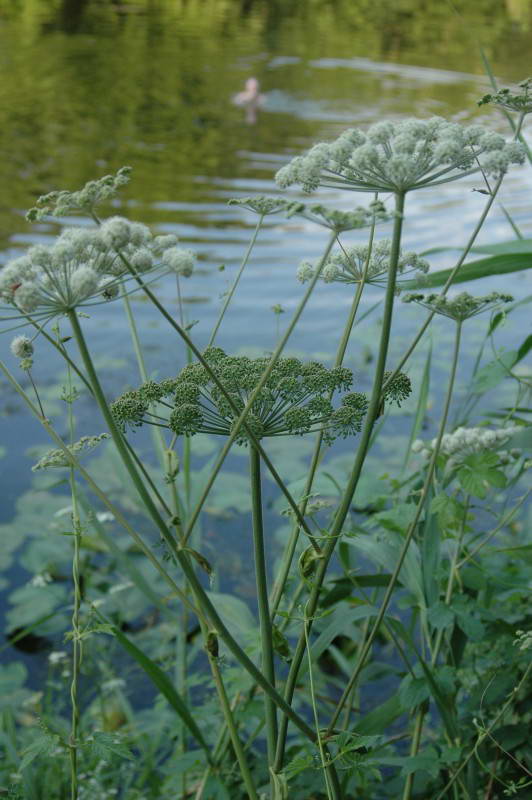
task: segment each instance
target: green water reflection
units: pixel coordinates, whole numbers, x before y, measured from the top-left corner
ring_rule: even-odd
[[[300,147],[342,119],[369,120],[383,113],[454,113],[466,107],[472,110],[479,91],[474,76],[482,74],[479,43],[484,47],[497,75],[508,81],[526,76],[532,36],[532,12],[529,0],[481,0],[455,3],[423,0],[240,0],[154,0],[114,2],[90,0],[4,0],[0,5],[0,249],[6,249],[13,234],[30,230],[20,215],[37,195],[54,188],[72,187],[127,162],[136,168],[128,196],[140,201],[138,216],[153,222],[159,217],[150,207],[154,201],[199,201],[208,198],[212,178],[269,178],[273,171],[241,159],[241,151],[279,154]],[[258,126],[245,126],[241,111],[229,100],[251,73],[258,77],[269,101]],[[329,63],[323,59],[359,59],[352,65]],[[417,70],[386,69],[386,64],[406,65]]]

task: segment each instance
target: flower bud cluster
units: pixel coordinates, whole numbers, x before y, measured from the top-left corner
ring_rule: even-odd
[[[185,366],[176,378],[166,380],[159,383],[149,381],[136,390],[128,391],[114,402],[111,407],[114,418],[122,428],[153,422],[165,425],[176,434],[189,436],[202,432],[228,436],[234,429],[235,422],[257,386],[269,364],[268,357],[254,359],[229,356],[219,348],[213,347],[205,351],[204,358],[231,399],[232,405],[205,367],[199,362]],[[346,392],[351,386],[353,378],[351,371],[343,367],[328,368],[317,362],[303,363],[295,358],[283,358],[277,361],[268,379],[255,398],[246,419],[246,424],[257,438],[294,434],[300,435],[325,427],[325,439],[329,442],[338,436],[347,436],[359,431],[368,406],[365,395],[358,393],[348,393],[343,396],[340,407],[335,409],[330,401],[336,391]],[[249,440],[246,431],[241,429],[236,442],[245,443]],[[159,403],[156,415],[149,410],[153,403]]]
[[[337,282],[353,284],[363,282],[375,285],[385,284],[389,266],[391,250],[391,240],[385,239],[375,243],[371,249],[366,246],[356,246],[345,249],[331,257],[324,266],[321,273],[321,277],[326,283]],[[399,253],[398,272],[402,274],[411,273],[426,274],[429,269],[429,263],[414,252]],[[311,279],[315,273],[315,267],[308,262],[303,262],[298,269],[297,276],[300,281],[304,282]]]
[[[454,320],[458,322],[462,322],[485,311],[493,309],[495,306],[513,301],[513,296],[494,292],[484,296],[476,297],[464,292],[453,297],[449,297],[444,295],[432,294],[426,296],[422,294],[411,293],[404,296],[403,301],[408,303],[415,302],[430,310]]]
[[[32,466],[32,471],[53,467],[70,467],[71,463],[63,450],[59,449],[54,449],[47,452],[37,463]],[[68,451],[77,457],[81,453],[89,451],[93,449],[104,440],[109,439],[109,433],[103,433],[93,436],[82,436],[76,443],[67,446]]]
[[[373,201],[368,208],[357,207],[351,211],[344,211],[317,204],[307,207],[304,203],[273,197],[260,196],[233,199],[228,201],[228,205],[240,205],[263,216],[283,212],[289,218],[295,215],[300,215],[319,225],[338,232],[338,233],[365,227],[375,222],[383,222],[388,221],[393,217],[386,210],[382,202],[378,201]]]
[[[392,217],[386,210],[384,205],[379,201],[373,201],[368,208],[358,206],[351,211],[344,211],[317,204],[307,207],[303,204],[294,203],[288,204],[286,208],[293,207],[288,215],[298,214],[317,224],[340,233],[366,227],[374,223],[388,222]]]
[[[47,315],[65,312],[99,296],[109,301],[118,295],[118,285],[133,272],[145,274],[157,268],[189,276],[193,270],[194,258],[192,253],[176,246],[177,237],[170,235],[153,236],[147,226],[119,217],[108,218],[99,228],[67,228],[51,246],[37,245],[30,248],[26,255],[12,260],[0,271],[0,299],[26,314],[37,312]]]
[[[505,173],[510,165],[524,163],[525,155],[523,146],[516,142],[507,142],[498,134],[487,131],[480,125],[462,126],[437,117],[425,121],[410,119],[398,123],[380,122],[371,126],[365,134],[359,129],[348,129],[333,142],[316,144],[307,154],[297,157],[277,172],[276,183],[282,188],[299,183],[305,192],[311,192],[320,185],[374,192],[381,191],[402,193],[451,181],[480,169],[487,175],[499,176]]]
[[[285,199],[276,197],[258,196],[251,197],[233,198],[228,201],[228,205],[236,205],[244,207],[262,216],[265,216],[285,211],[289,205]]]
[[[507,453],[506,451],[500,452],[504,444],[515,434],[523,430],[518,426],[511,426],[506,428],[488,429],[483,427],[473,428],[458,427],[453,433],[445,434],[442,438],[440,446],[440,453],[449,457],[448,468],[459,462],[469,455],[485,451],[498,451],[503,462],[520,455],[520,451],[514,449]],[[434,438],[430,442],[419,439],[414,441],[412,445],[412,451],[428,459],[436,445],[438,439]]]
[[[63,216],[74,211],[80,211],[91,212],[97,204],[114,196],[119,188],[129,182],[132,168],[124,165],[115,175],[107,175],[97,180],[88,182],[82,189],[72,192],[64,190],[51,192],[38,198],[36,206],[28,211],[26,218],[30,221],[37,221],[48,215],[55,216]]]
[[[532,78],[528,78],[518,84],[518,91],[513,92],[508,88],[499,89],[495,94],[486,94],[478,101],[478,105],[493,104],[511,111],[515,111],[524,114],[532,113]]]

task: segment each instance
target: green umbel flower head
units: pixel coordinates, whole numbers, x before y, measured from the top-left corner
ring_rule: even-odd
[[[507,88],[499,89],[495,94],[486,94],[478,101],[478,105],[493,104],[511,111],[527,114],[532,112],[532,78],[528,78],[518,84],[517,92]]]
[[[461,323],[469,318],[491,309],[501,304],[511,302],[514,298],[509,295],[493,292],[484,296],[476,297],[464,292],[453,297],[449,297],[436,294],[427,295],[411,293],[404,296],[403,301],[408,303],[415,302],[430,310]]]
[[[128,391],[112,404],[112,415],[121,427],[135,427],[146,422],[165,426],[178,435],[190,436],[200,432],[222,435],[231,435],[236,421],[269,364],[269,359],[228,356],[222,349],[214,347],[205,351],[204,359],[225,390],[225,395],[202,363],[193,363],[183,368],[177,377],[158,383],[151,381],[132,391]],[[303,363],[295,358],[282,358],[276,363],[268,379],[254,400],[245,422],[257,438],[304,434],[325,427],[325,439],[330,442],[338,436],[352,435],[360,430],[368,405],[365,395],[357,393],[345,394],[339,408],[334,408],[330,398],[338,391],[348,391],[353,381],[352,371],[343,367],[328,368],[317,362]],[[249,437],[242,428],[236,442],[246,443]],[[153,403],[158,403],[157,414],[150,410]]]
[[[300,184],[305,192],[310,192],[321,186],[371,192],[406,192],[451,181],[481,169],[487,175],[501,176],[512,163],[522,164],[524,160],[524,148],[517,142],[506,142],[504,138],[478,125],[463,126],[435,117],[425,121],[411,119],[396,123],[382,122],[372,125],[366,133],[359,129],[349,129],[333,142],[316,144],[307,154],[297,157],[276,174],[276,182],[282,189],[294,184]]]
[[[367,284],[380,285],[385,285],[388,272],[391,250],[391,240],[385,239],[375,243],[370,251],[367,246],[356,246],[346,248],[329,258],[322,270],[321,277],[325,283],[338,282],[352,284],[360,283],[363,279]],[[398,261],[398,272],[402,275],[414,273],[416,277],[425,274],[429,269],[429,263],[414,252],[401,252]],[[313,278],[316,269],[314,265],[309,262],[303,262],[300,266],[297,273],[298,278],[302,283]]]
[[[26,218],[30,221],[37,221],[48,215],[55,216],[63,216],[69,213],[82,211],[90,214],[99,203],[113,197],[117,192],[119,188],[129,182],[132,168],[127,165],[119,169],[115,175],[107,175],[97,180],[88,182],[82,189],[72,192],[64,190],[51,192],[38,198],[36,205],[28,211]]]

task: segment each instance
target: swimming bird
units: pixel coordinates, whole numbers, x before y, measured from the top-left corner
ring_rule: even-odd
[[[257,111],[264,103],[265,99],[265,95],[261,94],[259,81],[254,77],[249,77],[245,83],[245,89],[233,96],[232,101],[235,105],[244,107],[246,111],[246,121],[250,124],[254,124],[257,119]]]

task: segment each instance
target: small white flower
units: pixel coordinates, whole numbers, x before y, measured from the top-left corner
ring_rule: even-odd
[[[84,300],[88,298],[96,292],[99,284],[99,277],[94,270],[87,266],[81,266],[73,272],[70,279],[70,288],[75,302]]]
[[[131,239],[131,223],[126,219],[118,216],[107,219],[101,226],[100,230],[103,241],[110,247],[117,249],[123,248],[128,245]]]
[[[53,651],[48,655],[48,660],[51,665],[55,665],[67,660],[68,654],[64,651]]]
[[[134,269],[139,272],[145,272],[153,268],[154,260],[153,255],[147,247],[142,247],[133,254],[130,259],[130,262]]]
[[[29,314],[36,310],[40,304],[41,296],[36,284],[29,282],[24,282],[14,291],[14,298],[15,302],[22,311]]]
[[[312,279],[314,275],[314,268],[312,264],[307,261],[303,261],[299,266],[297,270],[297,279],[302,283],[306,282]]]
[[[194,255],[191,251],[176,247],[172,247],[163,251],[161,259],[163,265],[176,274],[188,277],[192,274],[194,267]]]
[[[34,351],[33,342],[26,336],[22,335],[14,338],[11,343],[10,348],[13,355],[19,358],[27,358],[31,357]]]

